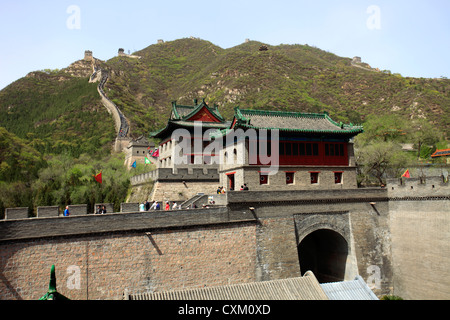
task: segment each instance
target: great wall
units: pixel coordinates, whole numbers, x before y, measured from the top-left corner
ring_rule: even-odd
[[[202,193],[202,186],[217,187],[217,170],[193,168],[160,168],[155,171],[132,177],[131,184],[135,189],[156,180],[152,196],[156,199],[176,199],[182,189],[187,200],[179,210],[139,211],[139,203],[122,203],[120,212],[113,212],[113,204],[106,204],[108,214],[92,214],[84,204],[70,206],[71,215],[65,218],[57,206],[37,207],[37,217],[29,217],[28,208],[7,208],[4,220],[0,220],[0,300],[36,300],[46,292],[48,285],[48,271],[55,264],[59,292],[74,300],[91,300],[98,299],[121,300],[129,295],[296,278],[311,270],[320,282],[352,280],[359,275],[378,297],[394,294],[406,299],[450,299],[450,214],[449,210],[450,194],[448,176],[424,176],[414,179],[389,179],[385,188],[363,188],[278,191],[231,191],[221,195]],[[130,141],[127,122],[117,106],[106,95],[103,89],[109,74],[94,64],[90,82],[99,82],[98,89],[102,102],[114,118],[117,134],[115,150],[121,152]],[[200,209],[187,209],[194,201]],[[159,189],[157,183],[162,183],[166,186]],[[87,52],[87,59],[93,56]]]
[[[98,64],[96,58],[94,58],[91,51],[86,50],[84,60],[92,62],[92,66],[93,72],[88,81],[91,83],[99,82],[97,89],[99,94],[101,98],[101,102],[112,116],[115,123],[115,127],[117,134],[114,146],[114,152],[121,152],[128,144],[131,140],[130,135],[130,129],[128,121],[119,108],[116,104],[109,99],[104,90],[104,87],[109,78],[109,74],[107,70],[101,68]],[[122,55],[119,49],[119,56],[125,56],[122,51]]]

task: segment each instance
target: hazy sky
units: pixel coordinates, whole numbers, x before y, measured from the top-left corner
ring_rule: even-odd
[[[407,1],[399,0],[380,1],[376,0],[317,0],[313,1],[293,0],[187,0],[181,1],[167,0],[161,1],[111,0],[107,1],[63,0],[0,0],[0,89],[30,72],[43,69],[58,69],[66,67],[75,61],[83,58],[85,50],[91,50],[96,58],[106,60],[115,56],[119,47],[134,52],[156,43],[158,39],[169,41],[192,36],[207,40],[223,48],[228,48],[241,44],[247,38],[273,45],[283,44],[308,44],[344,57],[359,56],[373,67],[412,77],[450,77],[450,0]]]

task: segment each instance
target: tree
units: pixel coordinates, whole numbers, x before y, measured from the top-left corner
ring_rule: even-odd
[[[407,166],[409,162],[409,158],[407,154],[403,152],[400,145],[392,141],[378,141],[373,143],[367,144],[362,147],[357,147],[356,160],[360,170],[359,182],[365,184],[370,184],[374,183],[373,178],[380,185],[386,184],[385,179],[386,175],[391,176],[399,176],[402,169]]]
[[[403,118],[397,115],[387,114],[389,115],[381,115],[383,116],[374,115],[368,116],[364,125],[364,134],[358,136],[358,140],[373,141],[391,141],[404,142],[407,134],[406,130],[404,129],[408,127],[408,122]]]
[[[421,159],[421,154],[423,147],[434,146],[443,139],[443,134],[438,129],[425,119],[420,118],[412,120],[410,126],[408,135],[414,143],[417,148],[417,159]],[[428,155],[428,156],[432,153],[432,149],[427,151],[424,156]]]
[[[404,128],[408,128],[408,122],[399,116],[395,115],[384,115],[382,116],[369,116],[364,124],[364,132],[355,138],[355,155],[359,171],[358,180],[360,184],[375,184],[383,185],[386,183],[385,178],[388,176],[400,176],[402,169],[410,164],[410,157],[402,150],[401,143],[407,141],[409,131]]]

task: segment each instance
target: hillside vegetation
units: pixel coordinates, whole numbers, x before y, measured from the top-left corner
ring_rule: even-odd
[[[316,48],[305,45],[290,45],[268,46],[268,51],[258,51],[262,43],[251,41],[229,49],[222,49],[207,41],[196,39],[182,39],[151,46],[135,53],[143,59],[132,59],[125,57],[115,57],[106,63],[113,72],[108,85],[110,97],[121,107],[132,123],[134,134],[139,135],[163,127],[170,110],[171,101],[176,100],[180,103],[192,104],[194,98],[204,98],[209,104],[218,103],[221,113],[228,119],[232,118],[234,106],[239,105],[244,108],[315,112],[328,111],[335,120],[361,124],[369,114],[395,114],[409,119],[425,118],[448,135],[450,126],[450,79],[406,78],[388,71],[376,72],[353,67],[349,58],[343,58]]]

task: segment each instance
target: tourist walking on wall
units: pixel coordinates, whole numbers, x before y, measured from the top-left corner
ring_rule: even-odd
[[[170,210],[170,206],[168,201],[166,201],[165,211],[166,209],[166,211]]]
[[[66,206],[65,210],[64,211],[64,216],[69,216],[70,214],[69,210],[69,206]]]

